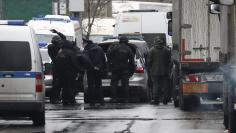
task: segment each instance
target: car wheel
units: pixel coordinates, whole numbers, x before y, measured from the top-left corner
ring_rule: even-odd
[[[45,124],[45,112],[44,111],[42,112],[37,112],[32,115],[32,119],[34,127],[35,126],[44,126]]]

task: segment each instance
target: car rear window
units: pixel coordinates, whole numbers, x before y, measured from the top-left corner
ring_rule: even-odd
[[[0,41],[0,71],[30,71],[31,69],[31,56],[30,47],[28,42],[24,42],[6,41]]]

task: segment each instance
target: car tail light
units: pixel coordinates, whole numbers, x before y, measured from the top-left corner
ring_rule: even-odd
[[[42,74],[36,74],[36,92],[43,92],[43,85]]]
[[[144,68],[142,67],[136,67],[136,69],[135,73],[144,73]]]
[[[186,81],[189,82],[201,82],[201,77],[198,75],[187,75],[185,78]]]

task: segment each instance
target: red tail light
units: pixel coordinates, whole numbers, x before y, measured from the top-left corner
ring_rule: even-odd
[[[187,75],[185,78],[186,81],[189,82],[201,82],[201,79],[199,75]]]
[[[42,74],[36,74],[36,92],[43,92],[43,85]]]
[[[142,67],[136,67],[136,69],[135,73],[144,73],[144,68]]]

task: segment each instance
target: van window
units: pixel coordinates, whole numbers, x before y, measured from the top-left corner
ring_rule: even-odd
[[[0,71],[30,71],[31,69],[31,55],[30,46],[28,42],[24,42],[6,41],[0,41],[0,62],[1,60],[0,67]]]

